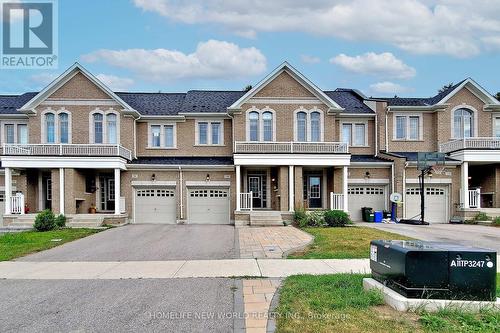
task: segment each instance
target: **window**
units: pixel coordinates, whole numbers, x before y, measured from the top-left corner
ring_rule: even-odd
[[[103,142],[103,115],[99,113],[97,113],[93,115],[94,127],[94,143],[98,144],[102,144]]]
[[[17,127],[17,143],[20,144],[28,144],[28,129],[27,124],[18,124]]]
[[[116,144],[117,142],[117,118],[116,114],[107,114],[106,118],[107,122],[107,143],[112,144]]]
[[[346,143],[350,146],[366,146],[366,123],[342,123],[342,142]]]
[[[249,119],[250,125],[249,123],[250,131],[250,141],[259,141],[259,113],[254,111],[249,113]]]
[[[170,148],[174,148],[174,126],[172,125],[167,125],[164,127],[165,135],[165,147]]]
[[[263,140],[266,141],[273,141],[273,115],[272,113],[267,111],[263,113],[263,136],[264,134]]]
[[[212,145],[216,145],[220,144],[220,126],[221,124],[217,122],[213,122],[212,124],[211,122],[211,136],[212,140],[211,143]]]
[[[198,125],[198,135],[199,139],[198,140],[198,144],[203,145],[209,144],[208,143],[208,123],[206,122],[199,122]]]
[[[495,119],[494,128],[495,133],[495,137],[500,138],[500,117],[496,117]]]
[[[468,109],[462,108],[454,111],[453,125],[454,123],[454,138],[469,138],[473,136],[474,131],[473,116],[473,112]]]
[[[161,126],[159,125],[152,125],[151,128],[151,146],[154,147],[160,147],[161,145],[160,134],[161,130]]]
[[[55,115],[52,113],[47,113],[45,116],[46,137],[46,143],[55,143]]]
[[[321,132],[320,128],[321,116],[319,112],[312,112],[311,115],[311,141],[314,142],[319,142],[320,140]]]
[[[297,140],[301,142],[303,142],[307,141],[307,116],[306,112],[298,112],[297,115]]]
[[[4,126],[5,132],[5,141],[7,144],[11,144],[15,143],[14,126],[13,124],[7,124]]]
[[[421,128],[422,124],[421,115],[396,115],[395,119],[394,140],[411,140],[415,141],[417,140],[421,140]]]
[[[68,114],[64,113],[60,113],[59,116],[59,129],[60,143],[68,143],[69,141],[69,129]]]
[[[96,175],[92,172],[90,172],[85,174],[85,192],[88,193],[94,193],[96,190]]]

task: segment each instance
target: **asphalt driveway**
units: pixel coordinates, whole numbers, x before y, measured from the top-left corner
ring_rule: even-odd
[[[239,254],[234,226],[226,225],[176,225],[132,224],[121,227],[113,228],[88,237],[65,244],[48,250],[17,259],[21,261],[152,261],[175,260],[204,259],[228,259],[237,258]]]
[[[356,223],[356,224],[370,227],[401,234],[406,236],[422,240],[450,242],[468,246],[473,246],[493,249],[497,251],[497,254],[500,254],[500,228],[489,226],[457,224],[433,224],[426,226],[399,224],[367,223]]]
[[[244,324],[242,320],[243,307],[242,284],[240,280],[226,279],[134,279],[130,280],[0,280],[0,332],[226,332],[241,331]],[[240,314],[235,317],[234,312]]]

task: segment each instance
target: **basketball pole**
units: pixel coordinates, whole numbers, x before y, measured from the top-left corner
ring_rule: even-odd
[[[420,181],[420,187],[421,211],[421,219],[420,217],[421,224],[424,224],[425,204],[425,195],[424,191],[425,183],[425,170],[421,170]]]

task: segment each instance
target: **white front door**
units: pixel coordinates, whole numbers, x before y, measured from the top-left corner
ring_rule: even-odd
[[[170,224],[175,224],[177,215],[175,189],[171,188],[142,188],[136,190],[135,199],[135,205],[134,209],[135,215],[135,223],[147,223]]]
[[[230,200],[229,189],[225,188],[215,189],[197,188],[189,190],[188,207],[188,222],[194,224],[230,224]]]
[[[431,223],[448,223],[449,200],[448,199],[448,186],[430,185],[425,187],[425,200],[424,221]],[[406,212],[406,219],[420,219],[421,207],[420,190],[418,186],[414,185],[407,185],[405,202]]]
[[[386,186],[378,186],[374,185],[369,186],[359,185],[350,185],[348,188],[348,208],[351,220],[357,222],[362,220],[361,207],[368,207],[373,208],[374,211],[380,211],[386,209],[387,194],[386,193]]]

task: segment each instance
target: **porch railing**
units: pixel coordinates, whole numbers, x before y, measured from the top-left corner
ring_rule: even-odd
[[[349,151],[347,143],[335,142],[259,142],[237,141],[234,144],[234,153],[293,153],[316,154],[325,154],[348,153]]]
[[[25,199],[23,194],[22,193],[18,193],[16,194],[10,198],[11,200],[11,214],[21,214],[21,215],[25,213],[25,208],[24,210],[25,204]]]
[[[439,152],[446,153],[464,149],[500,149],[500,138],[490,137],[476,137],[474,138],[466,138],[453,140],[439,145]]]
[[[240,210],[248,211],[252,211],[253,209],[253,192],[249,192],[247,193],[240,193]]]
[[[2,155],[29,156],[76,156],[103,157],[116,156],[131,160],[132,156],[131,151],[120,145],[116,144],[4,144],[2,148]]]
[[[331,192],[330,195],[330,209],[333,210],[344,210],[344,195]]]
[[[474,189],[472,190],[468,190],[467,197],[466,199],[468,203],[468,207],[471,208],[476,209],[481,208],[481,193],[480,189]],[[463,197],[463,192],[461,188],[460,193],[460,200],[462,208],[465,206],[465,201]]]

